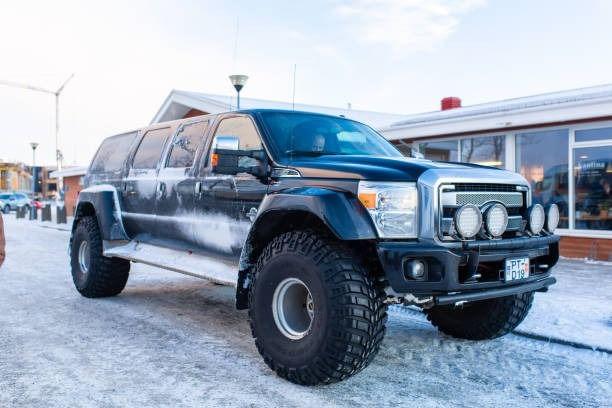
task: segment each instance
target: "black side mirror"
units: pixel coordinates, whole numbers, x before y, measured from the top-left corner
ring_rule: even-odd
[[[217,136],[213,142],[213,147],[211,161],[213,171],[218,174],[234,175],[240,173],[248,173],[260,178],[265,177],[268,173],[267,154],[262,150],[239,150],[239,139],[235,136]],[[249,166],[241,165],[241,158],[254,158],[257,165]]]

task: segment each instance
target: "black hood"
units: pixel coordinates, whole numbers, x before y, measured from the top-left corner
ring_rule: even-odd
[[[316,157],[293,160],[289,166],[300,171],[303,177],[369,180],[392,181],[416,181],[421,174],[427,170],[435,168],[451,168],[456,170],[475,168],[485,168],[495,170],[500,169],[465,163],[437,162],[428,160],[403,157],[355,156],[347,155],[324,155]]]

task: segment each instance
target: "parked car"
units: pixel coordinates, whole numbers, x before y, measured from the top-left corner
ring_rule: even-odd
[[[360,371],[372,361],[384,338],[387,304],[418,305],[439,330],[455,337],[474,340],[491,339],[512,331],[527,315],[536,291],[544,291],[556,281],[550,274],[559,257],[559,237],[553,234],[559,219],[558,207],[532,204],[529,183],[517,173],[469,164],[443,163],[406,157],[367,125],[341,117],[281,110],[247,110],[161,123],[106,139],[99,148],[84,179],[85,189],[80,192],[70,242],[72,277],[77,290],[87,298],[115,296],[125,288],[132,260],[235,286],[237,309],[246,309],[257,348],[268,366],[282,377],[299,384],[310,385],[338,382]]]
[[[4,207],[2,207],[2,212],[6,213],[17,210],[18,207],[25,206],[28,212],[31,206],[31,200],[26,194],[22,193],[13,192],[11,193],[0,193],[0,201],[4,202]]]

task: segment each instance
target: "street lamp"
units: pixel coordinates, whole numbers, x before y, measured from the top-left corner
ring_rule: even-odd
[[[72,73],[68,78],[58,89],[54,91],[30,85],[8,81],[0,80],[0,85],[2,85],[30,90],[50,94],[55,96],[55,136],[56,158],[57,171],[61,171],[62,167],[62,162],[63,156],[59,148],[59,99],[60,95],[69,81],[75,76]],[[58,189],[61,193],[63,189],[63,179],[59,177],[58,184]],[[35,150],[34,146],[32,150]]]
[[[32,167],[34,167],[36,166],[35,155],[36,148],[39,146],[39,143],[35,142],[31,142],[30,145],[32,149]]]
[[[240,75],[234,74],[236,75],[230,75],[229,77],[230,81],[236,90],[237,92],[237,110],[241,109],[240,108],[240,92],[246,83],[248,79],[248,75]]]

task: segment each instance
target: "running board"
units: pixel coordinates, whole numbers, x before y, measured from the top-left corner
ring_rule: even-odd
[[[196,277],[205,279],[225,285],[236,286],[238,275],[238,265],[225,261],[221,261],[213,257],[196,254],[185,250],[177,250],[134,241],[127,242],[122,240],[120,244],[109,241],[104,241],[104,256],[121,258],[135,262],[150,265]]]

